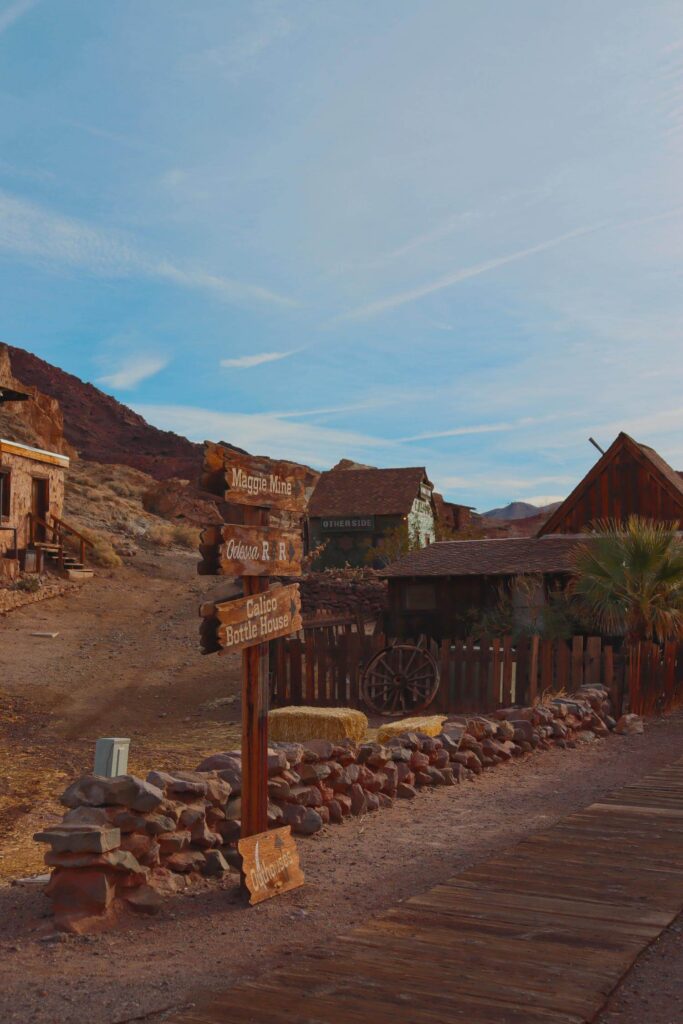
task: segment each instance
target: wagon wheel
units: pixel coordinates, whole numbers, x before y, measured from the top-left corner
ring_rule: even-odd
[[[361,684],[361,696],[368,708],[376,713],[386,715],[420,712],[433,701],[439,687],[439,670],[438,663],[429,651],[421,647],[408,644],[399,644],[380,651],[370,660],[363,673]]]

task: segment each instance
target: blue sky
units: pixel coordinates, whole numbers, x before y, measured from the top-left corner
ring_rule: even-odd
[[[26,348],[107,390],[158,425],[197,439],[222,438],[257,452],[327,467],[343,456],[383,466],[423,464],[447,497],[483,508],[513,499],[544,500],[564,495],[595,460],[588,434],[606,446],[622,428],[658,448],[678,469],[683,467],[683,3],[677,2],[502,0],[115,0],[0,0],[0,339]]]

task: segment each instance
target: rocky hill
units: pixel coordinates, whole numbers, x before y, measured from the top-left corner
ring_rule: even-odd
[[[536,506],[527,502],[521,501],[514,501],[505,506],[488,511],[482,514],[489,519],[495,519],[509,521],[519,520],[537,516],[541,514],[548,515],[558,507],[561,502],[556,502],[543,506]]]
[[[100,463],[125,465],[144,472],[159,480],[179,478],[195,481],[200,471],[203,447],[177,434],[154,427],[133,411],[96,387],[54,366],[31,353],[13,346],[0,346],[0,360],[4,349],[9,358],[15,378],[36,389],[61,407],[64,437],[83,459]]]

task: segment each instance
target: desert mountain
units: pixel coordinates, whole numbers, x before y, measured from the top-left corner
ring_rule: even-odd
[[[487,518],[496,519],[509,521],[514,520],[525,519],[533,516],[537,516],[542,513],[548,515],[558,507],[562,503],[556,502],[543,506],[536,506],[527,502],[519,501],[514,501],[503,507],[494,509],[482,514]]]
[[[140,470],[159,480],[175,477],[195,481],[201,468],[203,446],[174,433],[156,428],[130,409],[93,385],[52,365],[29,352],[13,346],[0,346],[0,354],[5,348],[15,377],[58,403],[63,417],[63,430],[66,441],[75,448],[83,459],[100,463],[124,465]]]

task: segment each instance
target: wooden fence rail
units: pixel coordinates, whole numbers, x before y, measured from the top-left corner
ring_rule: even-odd
[[[581,685],[603,685],[608,690],[617,716],[626,710],[648,715],[666,712],[683,703],[683,644],[640,644],[629,658],[599,637],[575,636],[569,639],[543,640],[536,636],[514,640],[507,636],[493,639],[445,640],[438,644],[424,637],[402,642],[420,642],[431,650],[440,666],[440,685],[430,709],[435,713],[489,712],[510,704],[530,704],[549,692],[575,692]],[[387,645],[387,638],[380,632],[369,633],[363,623],[340,619],[318,624],[307,624],[300,634],[272,642],[270,655],[271,701],[273,706],[297,705],[362,707],[360,685],[363,669],[373,655]]]

